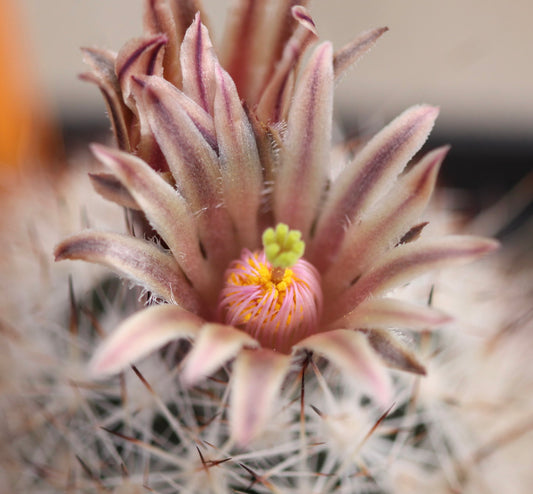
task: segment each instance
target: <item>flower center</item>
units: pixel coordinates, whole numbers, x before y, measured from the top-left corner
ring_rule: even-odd
[[[304,248],[299,232],[291,231],[284,225],[278,225],[276,230],[268,229],[263,236],[264,250],[254,252],[244,249],[241,258],[232,262],[225,274],[225,284],[220,296],[218,308],[219,318],[227,324],[240,328],[256,338],[263,346],[285,353],[290,353],[292,346],[302,339],[317,332],[322,304],[322,296],[319,273],[311,264],[301,258]]]

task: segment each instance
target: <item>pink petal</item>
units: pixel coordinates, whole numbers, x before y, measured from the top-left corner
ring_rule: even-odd
[[[207,28],[201,23],[199,14],[197,14],[192,25],[188,28],[181,46],[181,65],[183,81],[183,92],[193,100],[209,114],[213,115],[213,103],[215,92],[214,68],[215,56],[213,46]]]
[[[247,334],[231,326],[213,323],[204,325],[196,340],[192,349],[185,360],[185,365],[182,377],[185,383],[192,385],[202,378],[209,375],[237,354],[244,346],[251,347],[258,347],[258,342]]]
[[[333,64],[335,79],[340,78],[345,73],[347,69],[354,65],[359,59],[363,55],[372,48],[378,38],[389,29],[386,27],[366,31],[361,34],[351,42],[346,45],[334,54]]]
[[[232,378],[232,389],[230,413],[230,425],[233,439],[241,446],[247,446],[252,439],[261,433],[270,416],[273,404],[278,394],[284,378],[288,372],[291,360],[290,356],[262,348],[257,350],[241,350],[234,364]]]
[[[287,125],[287,133],[280,155],[281,161],[274,187],[274,212],[276,221],[286,223],[292,228],[300,230],[304,238],[308,241],[312,223],[316,217],[326,182],[326,172],[329,161],[329,151],[331,135],[333,86],[332,49],[330,42],[325,42],[315,49],[300,78],[289,113]]]
[[[383,256],[370,270],[366,272],[349,288],[340,296],[327,305],[324,316],[325,320],[332,320],[350,312],[359,304],[371,296],[377,296],[415,278],[428,271],[438,269],[452,265],[467,263],[494,250],[499,245],[495,241],[479,237],[467,236],[449,236],[440,238],[421,240],[396,247]]]
[[[89,176],[94,189],[103,197],[124,207],[135,210],[140,210],[139,206],[128,191],[113,174],[106,173],[90,173]]]
[[[390,378],[378,356],[374,353],[367,339],[362,333],[345,329],[338,329],[313,335],[301,341],[294,348],[305,348],[323,356],[346,373],[359,380],[362,387],[370,394],[376,398],[381,405],[386,406],[390,404],[392,393]]]
[[[126,319],[103,343],[97,350],[89,364],[91,373],[96,377],[102,377],[119,372],[127,366],[169,342],[179,338],[187,338],[196,336],[203,321],[198,316],[175,305],[165,305],[153,306],[143,310]]]
[[[323,275],[324,292],[328,298],[336,298],[340,292],[345,290],[355,278],[365,271],[374,260],[380,258],[386,250],[397,243],[400,239],[419,218],[426,205],[433,191],[440,166],[449,148],[445,147],[429,153],[406,174],[399,179],[393,190],[376,204],[360,222],[350,224],[347,230],[337,257]]]
[[[428,137],[439,110],[429,106],[415,106],[402,114],[377,134],[356,156],[353,162],[347,166],[334,182],[320,215],[317,225],[315,239],[307,256],[321,272],[331,263],[343,240],[347,225],[354,223],[364,214],[365,209],[391,188],[393,182],[408,162],[419,149]]]
[[[384,361],[389,367],[408,372],[421,375],[426,375],[426,371],[424,366],[417,358],[410,349],[397,338],[392,335],[390,331],[379,329],[373,329],[364,332],[367,336],[369,342],[374,350]]]
[[[116,56],[115,54],[106,50],[90,48],[82,48],[84,62],[92,67],[93,71],[88,73],[81,74],[80,79],[94,83],[100,88],[104,97],[114,134],[119,148],[127,151],[131,151],[129,128],[133,115],[123,102],[120,86],[117,79],[114,71]]]
[[[298,24],[284,48],[281,60],[276,65],[274,74],[269,79],[268,83],[261,95],[256,112],[259,119],[265,122],[278,122],[286,119],[288,108],[291,102],[292,90],[292,85],[289,81],[290,75],[294,73],[307,46],[318,38],[318,34],[315,26],[307,10],[303,7],[299,6],[292,7],[292,14]]]
[[[164,252],[152,243],[125,235],[92,231],[85,231],[66,239],[55,248],[54,253],[56,261],[68,259],[73,260],[79,259],[106,266],[135,282],[156,295],[168,301],[175,301],[188,310],[199,311],[199,301],[197,295],[188,282],[176,261],[172,256]]]
[[[262,190],[262,169],[254,134],[250,123],[245,113],[234,83],[221,66],[217,65],[215,70],[217,85],[214,109],[214,121],[218,139],[220,155],[220,165],[224,195],[224,203],[235,225],[241,246],[252,249],[258,246],[260,232],[258,228],[257,220]]]
[[[185,201],[181,195],[143,161],[129,154],[99,145],[93,145],[91,148],[96,157],[104,164],[110,168],[128,190],[142,209],[153,227],[161,236],[172,252],[187,276],[198,290],[208,294],[212,289],[212,284],[207,264],[201,252],[195,220]]]
[[[388,298],[371,298],[358,305],[355,310],[343,317],[330,324],[328,328],[343,327],[358,329],[375,329],[402,328],[413,330],[420,330],[427,329],[442,325],[451,321],[451,317],[442,312],[428,306],[416,305],[401,300]]]

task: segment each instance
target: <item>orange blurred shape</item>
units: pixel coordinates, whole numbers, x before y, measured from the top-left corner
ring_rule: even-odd
[[[36,74],[37,70],[33,63],[25,30],[16,7],[17,0],[0,0],[0,65],[2,69],[0,79],[0,169],[4,172],[27,166],[54,166],[59,153],[59,134],[47,107]]]

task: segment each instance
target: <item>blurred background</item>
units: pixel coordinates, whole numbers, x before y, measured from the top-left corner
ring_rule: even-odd
[[[452,143],[453,147],[443,171],[443,181],[454,186],[483,189],[482,203],[490,203],[502,187],[509,188],[533,168],[533,65],[531,61],[533,38],[530,22],[533,15],[533,3],[525,0],[506,1],[418,0],[315,0],[311,5],[311,11],[323,39],[331,39],[338,48],[364,30],[385,25],[391,29],[339,84],[336,99],[337,116],[348,134],[376,130],[408,106],[421,102],[440,105],[441,113],[430,144]],[[10,16],[3,15],[2,30],[5,34],[10,26],[20,26],[10,41],[16,41],[19,62],[14,72],[29,75],[34,85],[24,91],[34,99],[32,115],[43,114],[57,125],[69,148],[95,138],[109,129],[102,98],[95,86],[80,81],[76,76],[85,70],[81,60],[80,46],[98,46],[117,50],[128,39],[141,34],[142,0],[1,0],[4,10],[16,9],[11,16],[13,22],[6,21]],[[209,0],[204,2],[215,37],[221,37],[228,0]],[[20,90],[20,81],[12,84]]]

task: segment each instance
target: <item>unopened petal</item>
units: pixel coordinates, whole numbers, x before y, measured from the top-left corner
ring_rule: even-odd
[[[291,76],[299,65],[300,60],[309,44],[318,39],[318,33],[309,12],[303,6],[294,6],[292,10],[292,14],[298,24],[284,48],[281,59],[276,65],[274,74],[270,78],[266,87],[262,93],[257,108],[257,115],[261,121],[274,123],[285,120],[291,100],[293,84],[291,84]]]
[[[308,0],[237,0],[232,3],[232,9],[228,14],[228,24],[221,44],[222,50],[222,63],[235,82],[241,97],[252,106],[258,102],[259,96],[281,55],[284,47],[295,27],[296,21],[291,17],[290,10],[296,4],[307,4]]]
[[[84,62],[92,67],[92,72],[84,73],[80,75],[80,79],[94,83],[99,87],[104,97],[114,134],[119,148],[127,151],[131,151],[129,128],[133,114],[123,101],[119,84],[114,70],[115,66],[116,55],[110,51],[92,48],[83,48]]]
[[[163,70],[162,63],[163,49],[167,41],[166,35],[157,35],[149,37],[133,39],[127,42],[122,48],[118,54],[115,64],[115,70],[117,75],[117,79],[120,85],[124,102],[136,113],[136,106],[132,96],[132,90],[133,76],[138,77],[148,75],[163,75]]]
[[[145,356],[169,342],[179,338],[187,338],[196,336],[203,321],[198,316],[175,305],[166,304],[153,306],[135,314],[123,322],[102,344],[97,350],[90,362],[90,372],[97,377],[103,377],[120,371],[132,363]]]
[[[151,0],[144,2],[144,31],[151,35],[165,34],[168,39],[163,62],[165,74],[165,78],[171,82],[177,87],[181,87],[180,47],[187,29],[192,23],[197,12],[201,10],[200,2],[196,0],[182,0],[169,2],[168,0]]]

